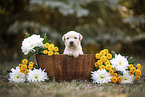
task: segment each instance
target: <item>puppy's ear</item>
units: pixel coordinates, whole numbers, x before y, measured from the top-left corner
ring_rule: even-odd
[[[79,40],[82,40],[83,38],[83,37],[79,32]]]
[[[65,41],[65,33],[62,38],[63,41]]]

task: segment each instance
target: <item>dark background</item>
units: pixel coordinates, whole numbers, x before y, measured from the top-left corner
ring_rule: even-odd
[[[48,40],[52,41],[57,46],[60,48],[60,53],[62,53],[64,49],[64,45],[61,39],[64,33],[68,31],[73,30],[80,32],[83,36],[82,45],[84,53],[97,53],[102,49],[107,48],[111,51],[113,50],[117,53],[121,53],[125,55],[138,56],[144,58],[145,56],[145,0],[0,0],[0,60],[1,62],[14,60],[21,59],[24,57],[23,53],[21,51],[21,45],[22,41],[25,37],[25,33],[34,34],[34,33],[39,34],[42,36],[47,32]]]

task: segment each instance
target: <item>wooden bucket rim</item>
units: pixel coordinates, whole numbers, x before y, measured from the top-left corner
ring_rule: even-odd
[[[49,57],[56,56],[61,56],[59,55],[64,56],[70,56],[66,54],[60,54],[58,55],[53,55]],[[82,54],[84,55],[80,55],[78,56],[90,55],[96,55],[94,54]],[[38,54],[35,56],[46,55],[44,54]],[[48,56],[47,54],[46,56]],[[72,57],[71,55],[70,57]]]

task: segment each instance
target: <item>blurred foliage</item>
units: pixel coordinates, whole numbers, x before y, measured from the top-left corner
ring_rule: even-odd
[[[34,33],[42,35],[47,34],[49,40],[55,43],[60,48],[61,54],[63,51],[64,45],[61,39],[62,35],[68,31],[75,30],[81,33],[84,37],[82,43],[83,49],[85,53],[95,53],[104,48],[108,48],[117,52],[125,52],[130,50],[130,48],[136,48],[137,46],[144,47],[145,41],[145,0],[0,0],[0,28],[1,26],[0,33],[0,51],[2,56],[11,55],[16,58],[22,55],[20,47],[21,47],[21,43],[25,36],[26,32],[30,34]],[[144,50],[139,48],[138,50]],[[134,43],[139,45],[134,45]]]

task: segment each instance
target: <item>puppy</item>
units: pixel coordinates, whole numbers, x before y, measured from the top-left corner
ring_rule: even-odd
[[[81,43],[82,38],[83,40],[83,36],[81,34],[74,31],[71,31],[67,32],[67,33],[63,35],[62,40],[64,41],[65,45],[65,49],[63,54],[68,54],[66,55],[73,56],[75,58],[76,58],[80,55],[83,55],[84,54],[82,50]]]

